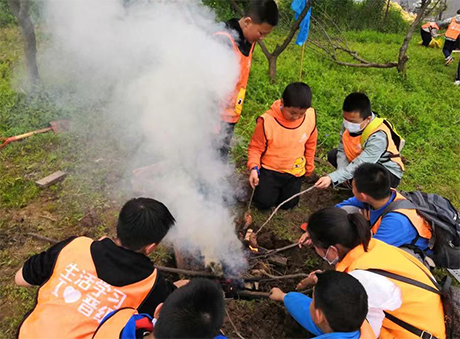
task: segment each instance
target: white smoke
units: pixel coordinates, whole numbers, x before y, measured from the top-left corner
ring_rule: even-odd
[[[122,159],[134,163],[142,159],[145,164],[156,164],[146,172],[149,180],[140,182],[147,195],[166,203],[177,220],[177,225],[167,238],[179,248],[194,253],[201,253],[207,262],[221,262],[235,271],[244,266],[241,244],[236,236],[232,217],[228,205],[232,198],[233,190],[225,179],[232,175],[232,169],[220,161],[215,150],[215,129],[219,122],[218,103],[223,101],[233,89],[238,72],[238,63],[230,47],[220,44],[211,34],[224,28],[215,23],[214,15],[208,8],[193,0],[139,2],[126,6],[122,0],[47,0],[44,7],[46,25],[50,32],[51,46],[43,55],[48,80],[73,82],[76,97],[91,101],[104,100],[106,109],[113,117],[126,123],[119,138],[124,143],[135,143],[140,145],[132,155],[132,159]]]

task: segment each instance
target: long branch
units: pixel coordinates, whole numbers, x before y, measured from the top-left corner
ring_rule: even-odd
[[[307,189],[296,194],[295,194],[278,205],[266,221],[259,229],[255,234],[257,235],[268,223],[276,213],[279,209],[282,206],[288,202],[301,195],[308,192],[316,187],[314,186],[312,186]]]

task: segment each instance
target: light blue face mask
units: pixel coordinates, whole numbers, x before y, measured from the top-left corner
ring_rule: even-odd
[[[364,129],[360,127],[362,123],[354,123],[347,121],[349,120],[344,119],[343,122],[344,127],[348,130],[349,133],[353,133],[355,134],[360,132]]]
[[[339,259],[338,255],[334,260],[330,261],[329,261],[327,257],[330,247],[329,247],[326,252],[325,256],[321,258],[324,260],[330,265],[334,265],[338,263]]]

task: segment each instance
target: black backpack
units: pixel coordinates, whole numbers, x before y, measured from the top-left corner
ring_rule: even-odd
[[[460,269],[460,215],[448,199],[436,194],[428,194],[417,191],[400,193],[408,200],[400,200],[394,201],[387,206],[382,213],[382,217],[388,213],[397,209],[416,209],[418,214],[426,220],[431,225],[433,232],[428,246],[433,250],[434,254],[430,255],[437,266],[445,268],[456,269]]]

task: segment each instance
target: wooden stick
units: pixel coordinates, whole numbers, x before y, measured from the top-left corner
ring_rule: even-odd
[[[27,235],[28,235],[39,240],[51,243],[51,244],[55,244],[59,242],[58,240],[46,237],[38,234],[32,233],[27,233]]]
[[[225,310],[227,317],[229,320],[237,336],[241,339],[245,339],[239,332],[236,327],[232,320],[228,311],[226,307]]]
[[[252,259],[265,258],[269,256],[273,255],[282,251],[290,249],[295,247],[298,246],[298,243],[294,243],[283,247],[268,251],[267,253],[255,256],[250,259]]]
[[[251,209],[251,207],[255,191],[255,186],[252,191],[252,192],[249,202],[247,210],[247,213],[250,213]]]
[[[222,278],[222,276],[219,276],[209,272],[201,271],[196,271],[181,269],[169,267],[159,266],[155,266],[159,271],[171,273],[188,275],[191,276],[199,276],[213,278]]]
[[[271,279],[263,279],[259,280],[262,282],[263,281],[279,280],[292,279],[300,278],[304,278],[308,276],[308,274],[302,273],[293,274],[289,275],[279,276],[275,276],[268,273],[269,272],[262,271],[261,273],[265,275]]]
[[[256,235],[264,228],[276,213],[279,209],[282,206],[286,203],[301,195],[310,191],[316,187],[314,186],[312,186],[307,189],[296,194],[287,199],[277,206],[275,209],[264,224],[263,224],[255,234]]]
[[[39,215],[39,217],[50,220],[50,221],[57,222],[57,219],[50,217],[49,217],[45,215]]]
[[[304,53],[306,42],[304,42],[303,46],[302,44],[301,57],[300,61],[299,76],[299,82],[303,81],[302,80],[303,67]]]

